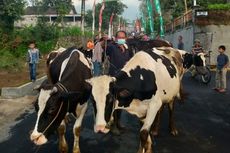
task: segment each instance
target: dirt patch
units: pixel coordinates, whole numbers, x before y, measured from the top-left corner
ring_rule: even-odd
[[[22,67],[23,68],[17,71],[15,70],[0,70],[0,90],[3,87],[16,87],[24,84],[28,82],[30,82],[29,73],[29,71],[28,64],[24,63],[26,64]],[[46,63],[45,56],[40,62],[38,65],[37,70],[37,78],[44,76],[46,72]]]
[[[33,96],[25,96],[25,97],[14,99],[0,99],[0,142],[6,140],[10,135],[9,130],[10,132],[10,127],[14,126],[16,124],[20,121],[18,118],[20,115],[25,113],[25,112],[29,113],[32,109],[30,108],[34,106],[32,104],[35,99],[35,97]]]

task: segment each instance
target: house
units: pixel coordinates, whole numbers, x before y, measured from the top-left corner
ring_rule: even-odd
[[[19,27],[32,26],[36,25],[37,22],[39,18],[43,18],[46,21],[52,24],[56,19],[57,21],[58,15],[57,11],[53,8],[49,8],[44,11],[41,7],[32,6],[25,8],[25,13],[20,20],[16,21],[15,23],[15,27]],[[79,13],[78,15],[74,6],[73,6],[69,13],[70,14],[65,15],[63,19],[65,27],[66,26],[80,26],[81,24],[81,16]]]

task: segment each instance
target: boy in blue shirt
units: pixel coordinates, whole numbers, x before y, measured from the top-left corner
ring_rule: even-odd
[[[35,82],[36,80],[36,65],[38,64],[39,60],[40,56],[41,57],[38,49],[36,48],[35,47],[35,42],[30,42],[29,47],[27,54],[27,58],[26,60],[29,64],[30,78],[32,82]]]
[[[226,92],[226,80],[227,68],[229,64],[229,60],[228,56],[224,53],[226,49],[227,48],[223,45],[221,45],[220,47],[219,45],[218,52],[220,53],[217,58],[217,64],[216,68],[217,66],[216,73],[216,85],[214,89],[217,91],[222,92],[220,93]]]

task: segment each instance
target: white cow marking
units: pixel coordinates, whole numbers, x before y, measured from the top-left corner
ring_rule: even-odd
[[[142,75],[140,75],[140,80],[144,80],[144,79]]]
[[[109,77],[111,76],[107,76],[103,75],[105,76],[96,77],[86,81],[92,85],[92,92],[94,96],[94,100],[96,101],[97,112],[96,119],[96,126],[105,125],[106,125],[106,122],[104,117],[105,109],[104,111],[106,100],[106,96],[104,96],[105,95],[109,94],[109,86],[110,82],[114,81],[115,78]],[[102,95],[103,93],[103,96]]]
[[[45,108],[47,102],[50,97],[50,94],[51,90],[47,90],[41,89],[38,100],[39,112],[38,110],[37,118],[36,122],[35,127],[32,134],[30,135],[36,135],[38,136],[42,134],[39,132],[38,131],[38,123],[41,115]]]

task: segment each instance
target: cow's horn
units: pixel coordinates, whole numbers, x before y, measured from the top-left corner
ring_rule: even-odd
[[[50,95],[52,95],[58,92],[58,91],[57,87],[53,87],[53,89],[51,91]]]

